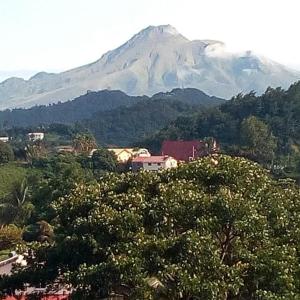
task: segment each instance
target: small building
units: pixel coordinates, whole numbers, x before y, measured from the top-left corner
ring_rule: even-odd
[[[5,136],[1,136],[0,138],[0,142],[4,142],[5,143],[9,141],[9,137]]]
[[[187,162],[207,155],[216,153],[218,150],[218,146],[215,140],[213,139],[209,142],[198,140],[185,141],[181,140],[175,141],[168,140],[163,142],[162,146],[161,155],[168,155],[173,157],[179,161],[183,161]]]
[[[121,163],[125,163],[129,160],[135,157],[150,157],[151,155],[147,149],[143,148],[108,148],[108,150],[114,153],[117,158],[117,161]]]
[[[65,146],[59,146],[55,147],[56,152],[59,153],[75,153],[75,150],[73,146],[67,145],[63,145]]]
[[[140,157],[141,156],[133,158],[132,163],[132,170],[133,172],[137,172],[138,170],[157,171],[164,169],[168,169],[177,167],[177,160],[170,156],[160,156]]]
[[[29,140],[33,142],[40,140],[43,140],[44,138],[44,133],[40,132],[34,132],[32,133],[28,133],[28,135],[27,135]]]

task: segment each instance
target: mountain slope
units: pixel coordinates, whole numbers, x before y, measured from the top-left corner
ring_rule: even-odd
[[[15,107],[28,107],[38,104],[46,104],[69,100],[86,93],[87,90],[115,89],[123,91],[130,95],[151,95],[163,91],[168,91],[175,88],[189,87],[201,89],[206,93],[224,98],[228,98],[240,92],[246,92],[253,90],[261,93],[269,86],[279,86],[286,87],[293,82],[300,79],[300,74],[272,61],[255,55],[251,52],[236,54],[227,52],[223,43],[218,41],[204,40],[198,40],[190,41],[179,33],[170,25],[151,26],[143,30],[134,36],[127,42],[118,48],[105,54],[96,62],[58,74],[38,73],[27,81],[19,78],[12,78],[0,83],[0,109]]]
[[[214,97],[211,97],[196,89],[175,89],[168,93],[159,93],[150,98],[146,96],[129,96],[120,91],[110,91],[106,90],[97,92],[90,92],[71,101],[45,106],[36,106],[29,109],[19,109],[0,111],[0,128],[3,127],[9,128],[17,126],[23,126],[23,127],[43,125],[54,123],[58,123],[71,124],[86,119],[94,118],[94,114],[104,113],[100,117],[105,119],[109,110],[109,120],[114,120],[114,114],[119,115],[122,110],[126,111],[129,116],[131,114],[130,110],[135,104],[143,102],[150,106],[151,100],[157,100],[163,102],[172,102],[176,101],[188,105],[207,107],[218,105],[226,100]],[[146,117],[146,114],[150,114],[144,105],[144,111],[141,111],[141,117]],[[166,112],[165,117],[168,118]]]

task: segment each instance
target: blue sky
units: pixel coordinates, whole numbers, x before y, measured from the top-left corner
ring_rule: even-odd
[[[251,0],[188,0],[182,1],[174,0],[44,0],[0,0],[0,81],[14,75],[28,77],[38,71],[61,71],[88,63],[98,59],[105,52],[118,46],[130,38],[133,34],[150,25],[170,24],[189,39],[215,39],[224,41],[230,50],[245,50],[249,49],[300,70],[300,43],[299,38],[300,20],[299,16],[300,6],[300,0]]]

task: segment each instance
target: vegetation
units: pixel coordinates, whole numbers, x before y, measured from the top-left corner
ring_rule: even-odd
[[[157,130],[162,128],[182,114],[191,113],[204,107],[210,107],[224,102],[224,100],[215,97],[211,97],[196,89],[176,89],[168,93],[160,93],[150,98],[146,96],[140,97],[129,96],[119,91],[109,91],[91,92],[72,101],[45,106],[40,106],[29,109],[17,109],[9,111],[0,112],[0,131],[11,136],[16,136],[15,127],[31,127],[30,132],[35,131],[38,126],[44,129],[50,125],[56,123],[55,127],[56,131],[62,132],[57,123],[65,125],[75,125],[87,128],[95,137],[99,143],[106,144],[128,145],[141,139]],[[48,138],[53,141],[54,136],[50,137],[51,128],[47,128]],[[72,130],[68,130],[68,135]]]
[[[3,143],[5,142],[0,141],[0,164],[2,163],[6,163],[13,160],[14,159],[14,155],[13,151],[11,147],[8,143]]]
[[[13,189],[16,183],[21,181],[25,178],[26,174],[26,169],[22,168],[24,167],[19,166],[14,163],[12,163],[8,164],[0,165],[0,199],[1,199],[8,195]]]
[[[202,139],[206,137],[214,137],[221,145],[222,152],[240,156],[245,156],[261,163],[265,166],[271,169],[280,176],[293,177],[297,178],[300,174],[299,164],[300,154],[300,82],[293,84],[286,92],[280,88],[268,88],[266,92],[260,96],[256,96],[254,92],[244,95],[239,95],[216,108],[210,108],[193,115],[178,118],[158,133],[144,140],[142,144],[154,151],[159,151],[162,140],[169,139]]]
[[[57,280],[64,284],[70,284],[75,288],[72,299],[97,299],[115,292],[124,295],[126,299],[199,299],[296,299],[300,296],[299,261],[300,192],[298,187],[287,181],[274,181],[264,169],[245,159],[220,156],[205,158],[163,173],[109,174],[96,184],[79,184],[67,195],[53,202],[53,208],[56,214],[55,243],[42,244],[33,251],[34,259],[27,259],[31,263],[10,277],[3,277],[0,284],[0,290],[4,292],[8,288],[22,288],[26,282],[32,285],[52,285]]]
[[[7,119],[0,131],[14,138],[11,142],[0,144],[0,219],[0,259],[6,258],[9,252],[18,248],[26,255],[27,265],[15,267],[13,275],[0,277],[0,294],[8,294],[29,285],[51,287],[58,284],[72,286],[72,299],[102,299],[113,293],[124,295],[125,299],[180,299],[184,300],[207,299],[247,300],[252,299],[300,299],[300,235],[300,190],[293,180],[280,178],[287,177],[300,178],[300,82],[291,86],[289,90],[269,89],[261,97],[252,93],[238,96],[218,107],[203,108],[196,99],[219,101],[219,99],[204,97],[199,91],[191,89],[177,90],[148,97],[135,98],[135,103],[129,103],[133,98],[118,92],[112,92],[119,99],[97,112],[96,107],[111,92],[90,93],[74,103],[74,120],[79,112],[75,108],[89,97],[93,100],[87,109],[91,116],[75,124],[49,124],[36,127],[9,127]],[[130,173],[124,165],[118,164],[116,157],[105,148],[97,146],[93,133],[102,144],[116,142],[120,145],[135,142],[168,124],[166,127],[143,141],[143,145],[157,151],[163,139],[204,139],[211,148],[214,137],[220,142],[222,151],[233,156],[219,155],[208,156],[197,161],[179,165],[176,169],[155,173],[148,172]],[[28,110],[18,110],[16,116],[39,113],[54,109],[65,111],[71,103]],[[46,132],[44,141],[29,142],[24,137],[32,131]],[[59,148],[64,145],[71,146],[70,153],[59,153]],[[4,113],[12,117],[17,111]],[[66,114],[66,121],[72,116]]]
[[[6,226],[0,227],[0,253],[6,258],[10,250],[14,250],[14,246],[15,247],[22,242],[22,229],[19,228],[14,225],[10,225]]]

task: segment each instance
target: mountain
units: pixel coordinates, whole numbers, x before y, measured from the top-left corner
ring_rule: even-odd
[[[253,90],[261,94],[268,86],[279,86],[286,87],[300,78],[300,73],[265,58],[256,55],[249,51],[242,53],[231,53],[227,51],[223,42],[211,40],[189,40],[182,35],[173,27],[168,25],[150,26],[135,35],[128,41],[117,49],[107,52],[98,60],[90,64],[57,74],[41,72],[27,80],[19,78],[10,78],[0,84],[0,109],[16,107],[28,107],[39,104],[46,104],[69,100],[84,94],[89,90],[96,91],[106,89],[113,89],[123,91],[130,95],[152,95],[159,92],[169,91],[175,88],[191,87],[199,89],[210,95],[214,95],[223,98],[229,98],[238,93]]]
[[[70,124],[85,120],[89,120],[88,124],[92,124],[106,121],[110,124],[115,122],[114,127],[121,114],[123,119],[130,119],[135,112],[139,113],[141,118],[147,119],[149,117],[156,121],[158,111],[153,115],[154,111],[152,106],[155,100],[155,108],[165,109],[163,119],[157,123],[166,125],[168,120],[173,119],[173,115],[172,110],[179,110],[179,104],[172,106],[174,102],[182,104],[182,109],[194,107],[200,108],[205,107],[209,107],[222,104],[226,100],[206,95],[200,90],[187,88],[189,89],[175,89],[170,92],[157,94],[152,97],[144,96],[130,96],[120,91],[111,91],[105,90],[97,92],[89,92],[71,101],[44,106],[36,106],[29,109],[17,109],[0,111],[0,128],[24,127],[44,125],[54,123]],[[96,136],[98,135],[97,129],[92,129]],[[166,106],[171,105],[170,111]],[[137,125],[141,128],[145,125]],[[157,105],[160,100],[161,105]],[[90,125],[94,128],[98,126]]]

